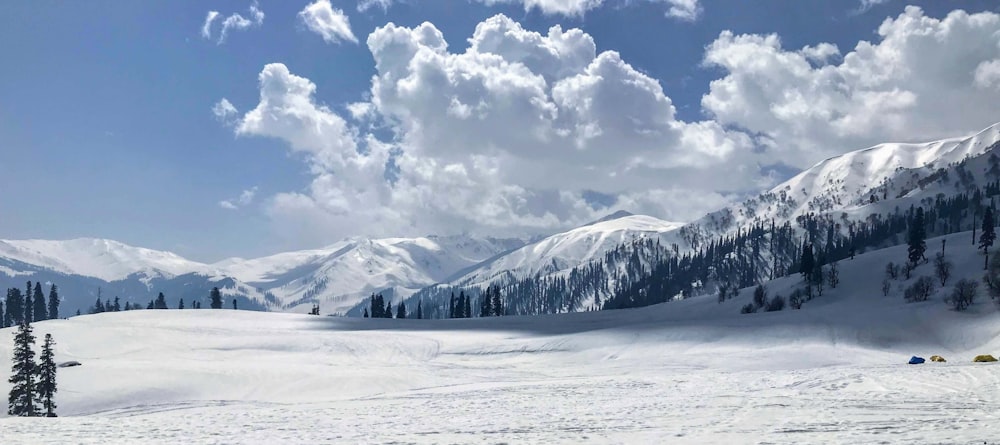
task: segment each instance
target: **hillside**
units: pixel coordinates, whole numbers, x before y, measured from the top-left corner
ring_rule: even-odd
[[[1000,393],[996,364],[971,363],[974,354],[1000,354],[1000,315],[989,299],[981,299],[967,312],[953,312],[941,300],[948,290],[938,290],[924,303],[907,303],[896,293],[883,297],[877,288],[884,264],[904,255],[901,246],[869,253],[841,263],[842,284],[796,310],[741,315],[738,308],[750,300],[750,288],[722,305],[711,295],[631,310],[463,320],[377,320],[236,311],[140,311],[94,315],[36,323],[36,334],[53,333],[58,361],[79,360],[83,366],[60,369],[59,418],[47,420],[43,430],[31,419],[0,418],[5,439],[19,443],[103,443],[112,430],[116,440],[148,443],[213,441],[221,437],[238,442],[400,441],[410,443],[471,442],[561,442],[638,443],[670,437],[672,442],[869,443],[882,442],[971,443],[992,437]],[[981,258],[963,233],[949,237],[948,257],[956,264],[954,279],[979,277]],[[772,293],[787,294],[799,278],[787,277],[766,284]],[[949,363],[905,364],[911,355],[945,355]],[[0,343],[0,361],[10,360],[10,341]],[[922,265],[914,277],[928,273],[930,265]],[[9,338],[11,329],[2,329],[0,337]]]

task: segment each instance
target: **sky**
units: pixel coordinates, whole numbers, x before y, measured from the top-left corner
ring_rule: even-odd
[[[518,236],[551,233],[583,224],[620,209],[684,222],[773,185],[827,157],[884,142],[916,142],[970,134],[1000,120],[1000,6],[996,1],[796,0],[401,0],[68,2],[39,0],[0,5],[0,239],[105,237],[206,262],[324,246],[344,238],[459,234]]]

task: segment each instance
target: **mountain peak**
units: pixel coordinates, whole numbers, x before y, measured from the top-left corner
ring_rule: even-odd
[[[634,214],[630,212],[623,210],[618,210],[599,219],[591,222],[585,225],[591,225],[603,222],[619,219],[627,217],[634,216]]]

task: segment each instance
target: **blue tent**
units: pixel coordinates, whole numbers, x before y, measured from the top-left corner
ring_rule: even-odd
[[[916,356],[912,356],[908,363],[909,364],[921,364],[925,362],[925,359],[921,357]]]

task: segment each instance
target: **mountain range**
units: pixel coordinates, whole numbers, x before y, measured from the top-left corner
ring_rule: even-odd
[[[791,223],[801,230],[804,216],[840,222],[839,231],[849,231],[850,222],[960,194],[1000,179],[1000,123],[970,136],[923,143],[886,143],[829,158],[766,191],[685,224],[620,211],[582,227],[534,240],[481,237],[467,235],[377,239],[353,237],[320,249],[289,252],[253,259],[232,258],[211,264],[194,262],[172,253],[134,247],[111,240],[85,238],[62,241],[40,240],[0,240],[0,287],[22,287],[27,280],[59,284],[64,301],[62,315],[88,310],[98,298],[118,298],[144,306],[162,291],[173,308],[183,300],[207,300],[209,288],[218,287],[241,308],[267,310],[306,312],[317,302],[324,313],[358,315],[370,293],[382,293],[394,301],[427,294],[428,289],[440,288],[439,296],[455,288],[482,288],[494,283],[525,277],[565,276],[575,269],[601,259],[610,251],[637,239],[655,240],[655,244],[676,255],[704,248],[714,238],[732,235],[752,225]],[[572,305],[563,310],[586,310],[590,306]]]

